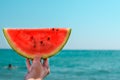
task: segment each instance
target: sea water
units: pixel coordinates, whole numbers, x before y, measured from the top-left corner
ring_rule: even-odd
[[[119,80],[120,78],[120,51],[118,50],[62,50],[60,53],[55,56],[50,58],[49,60],[50,70],[51,71],[50,74],[43,80]],[[13,50],[9,49],[0,49],[0,80],[24,80],[24,77],[27,72],[27,69],[25,63],[25,58],[22,57],[14,52]],[[13,68],[12,69],[8,69],[8,64],[12,64]]]

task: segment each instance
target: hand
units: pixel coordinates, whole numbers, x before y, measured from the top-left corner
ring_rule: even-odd
[[[26,74],[25,80],[41,80],[48,75],[50,71],[48,63],[48,59],[44,59],[43,63],[41,62],[41,58],[37,57],[36,56],[33,60],[32,65],[30,64],[30,60],[28,59],[26,59],[26,64],[28,71],[27,76]]]

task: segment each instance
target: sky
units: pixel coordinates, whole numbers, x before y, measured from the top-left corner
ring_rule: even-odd
[[[3,35],[2,30],[4,28],[35,28],[54,27],[67,27],[72,28],[72,32],[69,40],[64,48],[65,49],[111,49],[120,50],[120,0],[0,0],[0,48],[10,48]]]

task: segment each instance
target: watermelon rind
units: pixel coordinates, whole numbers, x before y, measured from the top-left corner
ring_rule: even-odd
[[[8,32],[7,34],[7,29],[10,29],[8,28],[3,28],[3,32],[5,37],[11,48],[15,51],[20,55],[26,58],[32,59],[36,56],[30,55],[25,54],[25,52],[15,46],[15,45],[10,38]],[[50,53],[45,55],[39,56],[44,59],[46,58],[49,58],[55,55],[60,51],[61,51],[67,42],[70,36],[72,28],[71,30],[71,28],[67,28],[68,34],[67,32],[66,39],[64,41],[57,49]]]

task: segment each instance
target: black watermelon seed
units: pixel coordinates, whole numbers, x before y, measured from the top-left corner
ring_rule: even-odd
[[[58,31],[58,29],[55,30]]]
[[[51,29],[54,31],[54,28]]]
[[[47,40],[50,40],[50,37],[48,37]]]
[[[32,46],[35,48],[36,48],[36,45]]]
[[[43,44],[43,41],[40,41],[40,44]]]
[[[32,43],[34,43],[33,47],[36,48],[36,42],[33,38],[34,42]]]
[[[32,36],[29,38],[33,40],[33,36]]]

